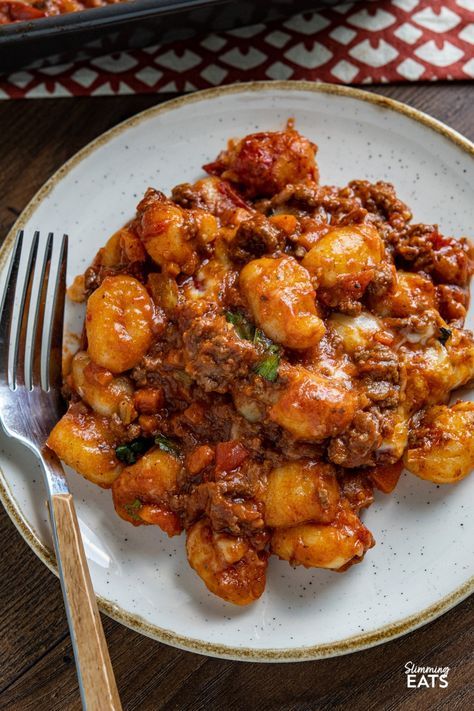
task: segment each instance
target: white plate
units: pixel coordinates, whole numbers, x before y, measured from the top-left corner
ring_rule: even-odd
[[[431,620],[466,597],[472,587],[474,520],[468,513],[469,496],[474,486],[474,477],[454,487],[440,488],[409,475],[404,475],[393,496],[379,494],[364,519],[378,542],[363,562],[342,575],[322,570],[291,569],[288,564],[271,558],[266,592],[256,604],[242,610],[211,596],[186,562],[183,537],[169,539],[155,527],[134,528],[116,516],[110,495],[70,471],[69,480],[75,499],[95,589],[103,610],[126,625],[172,645],[217,656],[264,661],[312,659],[353,651],[393,638]],[[214,157],[231,136],[282,128],[289,117],[294,117],[299,130],[319,145],[318,160],[323,183],[345,184],[353,178],[394,182],[401,198],[413,208],[416,221],[439,223],[441,231],[459,236],[474,231],[472,188],[474,181],[474,147],[459,135],[430,118],[403,105],[360,91],[306,83],[277,82],[235,86],[202,92],[152,108],[114,128],[81,151],[52,177],[21,215],[3,251],[4,262],[15,229],[66,232],[70,235],[69,281],[86,267],[107,237],[133,215],[136,203],[149,184],[166,192],[175,184],[199,178],[201,165]],[[1,496],[10,515],[32,548],[49,567],[54,568],[40,471],[29,453],[5,438],[0,442]]]

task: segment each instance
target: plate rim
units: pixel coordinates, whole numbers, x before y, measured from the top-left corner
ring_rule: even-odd
[[[318,82],[285,80],[287,81],[257,81],[212,88],[181,96],[148,108],[126,119],[98,136],[79,150],[47,179],[27,204],[9,231],[0,248],[0,270],[8,258],[16,232],[25,225],[37,207],[61,179],[86,157],[121,133],[149,118],[200,101],[238,93],[274,91],[298,91],[343,96],[373,104],[385,109],[397,112],[439,133],[474,158],[474,143],[452,128],[423,112],[395,99],[356,88]],[[434,620],[467,598],[474,590],[474,575],[460,586],[437,602],[414,614],[366,633],[354,635],[335,642],[289,648],[268,648],[258,649],[213,643],[181,635],[148,622],[136,613],[132,614],[106,598],[96,594],[99,609],[108,616],[133,630],[158,641],[184,650],[205,655],[242,661],[265,662],[291,662],[317,660],[359,651],[392,640],[416,629]],[[7,513],[24,540],[51,572],[58,576],[54,553],[42,542],[27,520],[9,487],[4,471],[0,466],[0,499]]]

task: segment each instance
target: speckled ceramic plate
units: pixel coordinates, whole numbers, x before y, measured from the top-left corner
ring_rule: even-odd
[[[258,661],[292,661],[318,658],[354,651],[393,638],[430,621],[466,597],[472,588],[474,518],[467,513],[474,486],[474,477],[450,488],[440,488],[406,474],[392,496],[379,495],[363,518],[378,542],[363,561],[343,575],[321,570],[292,569],[286,563],[271,558],[266,592],[255,605],[240,610],[212,596],[186,562],[183,537],[169,539],[154,527],[134,528],[115,516],[110,493],[93,486],[71,471],[69,475],[98,602],[106,613],[138,631],[170,644],[211,655]],[[150,109],[116,127],[79,152],[46,183],[21,216],[2,250],[4,263],[16,228],[65,231],[70,235],[69,280],[84,269],[107,237],[133,215],[136,202],[149,184],[166,192],[178,183],[199,178],[201,165],[213,158],[229,138],[257,130],[282,128],[289,117],[294,117],[299,130],[319,145],[318,160],[323,183],[344,184],[355,178],[394,182],[401,198],[413,208],[416,221],[438,222],[444,233],[460,235],[474,231],[474,146],[455,132],[409,107],[357,90],[304,83],[278,82],[235,86],[198,93]],[[27,451],[3,437],[0,443],[1,497],[15,524],[38,556],[54,571],[41,475],[36,463]],[[69,327],[77,327],[81,314],[68,312]]]

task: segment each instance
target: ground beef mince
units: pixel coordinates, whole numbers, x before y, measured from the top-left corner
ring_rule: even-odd
[[[227,321],[225,316],[218,313],[214,307],[204,310],[201,304],[194,304],[185,308],[182,314],[182,320],[190,325],[182,331],[185,372],[207,392],[223,393],[228,392],[237,379],[243,379],[250,374],[258,359],[258,352],[253,344],[239,337]]]
[[[380,413],[369,411],[356,413],[351,428],[347,432],[331,440],[328,450],[328,457],[334,463],[344,467],[350,468],[364,466],[374,463],[373,458],[373,453],[380,445],[382,441],[381,426],[381,418]]]
[[[393,407],[398,405],[400,397],[400,364],[397,354],[388,346],[380,343],[376,343],[368,347],[359,349],[354,353],[354,359],[357,364],[359,377],[362,382],[367,396],[375,403],[379,403],[385,407]]]
[[[285,234],[262,215],[257,214],[249,219],[242,222],[238,228],[233,238],[229,243],[229,255],[231,259],[239,264],[245,263],[255,258],[270,254],[277,253],[284,250],[286,242]]]
[[[438,232],[437,226],[423,225],[413,225],[403,230],[394,243],[394,254],[396,261],[414,271],[425,272],[431,276],[436,283],[454,285],[462,287],[468,284],[473,268],[473,261],[472,248],[469,242],[465,239],[456,240],[450,237],[445,237]]]

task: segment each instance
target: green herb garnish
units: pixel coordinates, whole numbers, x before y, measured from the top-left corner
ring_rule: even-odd
[[[126,444],[120,445],[116,448],[115,452],[118,459],[128,465],[134,464],[137,460],[138,456],[146,452],[151,447],[152,441],[143,437],[140,437]]]
[[[441,326],[439,330],[440,334],[438,337],[438,341],[443,345],[445,345],[447,341],[451,336],[453,332],[449,329],[442,327]]]
[[[276,380],[278,376],[278,370],[280,362],[280,351],[279,347],[275,345],[272,345],[267,349],[265,358],[256,365],[253,371],[268,381],[272,382]]]
[[[138,513],[142,506],[142,504],[139,499],[135,499],[132,503],[128,503],[123,506],[124,510],[126,511],[129,516],[135,520],[140,520],[140,516],[139,518]]]
[[[171,440],[163,434],[158,434],[155,438],[155,443],[161,450],[173,455],[174,456],[179,456],[179,449],[176,443]]]
[[[239,312],[225,311],[227,321],[233,324],[239,336],[243,339],[250,341],[264,351],[264,356],[254,368],[254,372],[272,382],[275,381],[278,375],[278,369],[280,362],[280,348],[269,339],[260,328],[257,328],[247,320],[243,314]]]
[[[227,322],[231,323],[235,328],[240,338],[251,341],[254,339],[255,334],[256,330],[254,325],[246,319],[246,317],[240,312],[226,311],[225,314]]]

